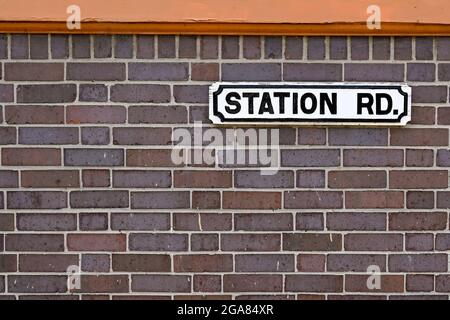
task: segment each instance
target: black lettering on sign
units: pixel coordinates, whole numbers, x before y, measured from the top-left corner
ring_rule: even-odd
[[[261,123],[295,124],[299,123],[312,124],[379,125],[406,125],[411,119],[411,88],[405,84],[352,84],[334,83],[330,84],[316,83],[216,83],[211,86],[210,93],[210,119],[216,124]]]

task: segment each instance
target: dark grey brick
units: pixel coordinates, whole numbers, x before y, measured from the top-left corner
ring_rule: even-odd
[[[343,60],[347,59],[347,54],[348,56],[347,49],[347,38],[345,37],[330,37],[330,59],[335,60]]]
[[[374,37],[373,40],[373,46],[372,59],[375,60],[389,60],[391,55],[391,39],[388,37]]]
[[[111,87],[111,101],[116,102],[124,102],[139,103],[143,102],[158,103],[170,102],[170,87],[167,85],[145,84],[116,84]]]
[[[90,58],[91,39],[89,35],[72,35],[72,54],[73,58],[80,59],[86,59]]]
[[[108,89],[105,85],[101,84],[80,84],[79,89],[79,100],[83,102],[107,102],[108,98]]]
[[[75,191],[70,193],[70,204],[72,208],[125,208],[129,206],[129,195],[128,191]]]
[[[34,85],[19,85],[17,88],[17,102],[22,103],[63,103],[74,102],[76,98],[77,87],[73,84],[39,84]]]
[[[434,57],[433,50],[434,52],[433,45],[433,38],[431,37],[416,37],[415,42],[416,40],[416,59],[419,60],[433,60],[433,55]]]
[[[190,193],[185,191],[171,191],[173,192],[165,191],[158,192],[131,192],[131,205],[133,209],[178,209],[189,208],[190,204]]]
[[[404,65],[400,64],[381,64],[377,63],[369,64],[358,64],[346,63],[345,66],[345,75],[344,77],[346,81],[404,81]]]
[[[281,160],[282,166],[303,167],[325,167],[339,166],[340,162],[340,154],[339,150],[327,149],[329,150],[319,149],[312,149],[308,150],[281,150]]]
[[[311,63],[285,63],[283,66],[283,76],[284,80],[291,81],[342,81],[342,64],[333,64]]]
[[[188,80],[189,74],[189,65],[186,63],[130,63],[128,67],[128,76],[129,80],[140,81],[177,81]]]
[[[139,59],[154,59],[155,55],[155,37],[152,35],[137,35],[136,38],[136,58]]]
[[[307,56],[309,60],[324,60],[325,58],[325,37],[308,37],[307,40],[308,45],[307,50]]]
[[[52,192],[40,191],[12,191],[7,193],[7,207],[10,209],[61,209],[67,207],[67,197],[66,192],[62,192],[56,191]]]
[[[133,56],[133,36],[129,35],[116,35],[115,38],[114,54],[115,58],[124,59],[132,58]]]
[[[121,63],[68,63],[66,69],[67,67],[67,80],[90,81],[118,81],[125,80],[126,77],[125,64]]]
[[[351,59],[354,60],[368,60],[369,58],[369,38],[367,37],[352,37],[351,40]]]
[[[281,64],[275,63],[226,63],[222,65],[222,80],[227,81],[281,81]]]
[[[112,56],[112,37],[108,35],[95,35],[94,38],[94,58],[111,58]]]
[[[79,128],[59,128],[27,127],[23,127],[19,129],[19,144],[38,145],[50,145],[73,144],[78,144],[79,140]]]
[[[409,63],[407,66],[407,80],[410,81],[435,81],[436,64],[426,63]]]
[[[329,141],[330,145],[349,146],[384,146],[388,144],[388,130],[384,129],[379,129],[339,128],[329,128]]]
[[[95,167],[102,166],[124,166],[124,153],[122,149],[64,149],[64,162],[66,166],[91,166]]]
[[[49,48],[48,35],[32,34],[34,35],[30,35],[30,58],[33,59],[48,59],[48,50]]]

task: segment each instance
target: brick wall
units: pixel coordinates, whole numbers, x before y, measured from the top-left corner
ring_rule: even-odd
[[[450,245],[449,222],[450,197],[448,168],[450,164],[449,125],[450,38],[282,37],[92,36],[4,35],[0,37],[0,137],[1,159],[0,182],[0,298],[117,298],[150,296],[169,299],[185,297],[314,299],[430,297],[448,299],[450,294],[449,253]],[[286,127],[282,129],[282,169],[276,176],[261,178],[257,167],[175,167],[170,159],[173,127],[192,127],[194,119],[207,123],[208,85],[216,81],[371,81],[408,82],[413,88],[413,121],[405,128],[356,128]],[[66,269],[73,264],[82,268],[81,289],[68,293]],[[378,265],[382,272],[381,290],[369,290],[366,285],[368,265]]]

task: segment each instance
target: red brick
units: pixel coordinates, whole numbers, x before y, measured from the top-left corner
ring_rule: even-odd
[[[221,250],[224,251],[280,251],[281,245],[281,239],[280,235],[276,234],[240,234],[221,234]]]
[[[60,124],[64,123],[64,106],[42,106],[44,105],[28,106],[18,105],[16,106],[7,106],[5,109],[5,121],[9,124]]]
[[[297,270],[300,272],[325,272],[326,257],[325,255],[311,254],[302,254],[297,256]]]
[[[125,123],[126,119],[126,111],[125,107],[121,106],[82,106],[67,106],[67,117],[66,121],[70,124],[84,124],[88,123],[97,124],[116,124]]]
[[[389,230],[415,231],[426,230],[445,230],[447,225],[447,212],[400,212],[396,213],[389,213]]]
[[[3,148],[2,151],[2,164],[5,166],[61,166],[61,153],[60,149],[38,148],[11,148],[7,149]]]
[[[115,272],[171,272],[171,259],[169,255],[160,255],[138,254],[112,254],[112,270]]]
[[[248,274],[241,274],[239,275],[224,275],[223,282],[224,292],[281,292],[283,289],[283,285],[282,276],[276,275],[268,275],[260,274],[262,275]]]
[[[285,291],[288,292],[343,292],[343,276],[337,275],[287,275],[285,281]]]
[[[367,283],[369,276],[367,275],[345,275],[345,288],[346,292],[368,292],[372,293],[377,292],[396,293],[400,293],[404,292],[404,275],[381,275],[380,281],[381,285],[381,289],[368,289]]]
[[[21,183],[22,187],[27,188],[76,188],[80,187],[79,175],[79,171],[73,171],[65,170],[63,171],[22,171],[21,176]]]
[[[69,251],[110,251],[114,252],[126,250],[126,235],[122,234],[68,234],[67,237],[67,246]]]
[[[75,292],[98,293],[125,293],[129,292],[129,281],[127,275],[81,275],[81,288]]]
[[[68,266],[77,266],[79,263],[78,255],[56,254],[44,254],[46,255],[38,254],[24,254],[19,256],[19,272],[39,272],[43,273],[52,272],[58,272],[63,273],[67,272]]]
[[[218,81],[220,76],[220,71],[219,64],[215,63],[193,63],[191,66],[192,69],[191,74],[191,80],[198,81]]]
[[[356,208],[354,209],[363,208],[371,209],[384,208],[403,208],[404,204],[404,196],[403,192],[397,191],[351,191],[346,193],[346,208]]]
[[[290,251],[340,251],[342,248],[342,237],[340,234],[314,233],[284,233],[283,236],[283,250]]]
[[[362,170],[358,171],[330,171],[328,174],[328,187],[338,189],[353,189],[376,188],[385,188],[387,184],[387,175],[385,171],[371,171]]]
[[[221,204],[221,193],[217,191],[218,192],[210,191],[193,191],[192,194],[192,208],[195,209],[216,209],[220,208]]]
[[[390,234],[372,234],[349,234],[345,235],[344,240],[344,247],[346,251],[403,251],[403,235],[390,233]]]
[[[258,213],[260,214],[243,213],[245,214],[235,214],[235,230],[256,231],[288,231],[293,230],[293,219],[292,214],[288,213],[264,214]]]
[[[435,170],[423,171],[416,170],[412,171],[390,171],[389,176],[389,185],[391,189],[447,189],[449,185],[448,171],[441,170],[439,171]]]
[[[342,192],[328,191],[316,191],[318,192],[310,191],[287,191],[284,195],[284,204],[285,208],[290,209],[338,209],[343,207],[343,196]]]
[[[174,271],[177,272],[229,272],[233,271],[233,255],[175,255],[174,258]]]
[[[275,192],[223,192],[223,208],[226,209],[281,209],[281,193]]]
[[[295,267],[295,255],[277,254],[247,254],[243,255],[235,255],[235,271],[238,272],[293,272]]]
[[[133,275],[132,277],[131,288],[132,292],[166,292],[173,293],[182,292],[186,293],[191,291],[192,284],[191,283],[191,276],[179,275]]]
[[[232,187],[232,175],[230,171],[203,171],[175,171],[174,176],[174,187],[177,188],[227,188]]]
[[[449,134],[447,129],[429,129],[431,128],[423,129],[410,128],[408,129],[403,128],[401,129],[391,129],[390,143],[393,146],[449,146]]]

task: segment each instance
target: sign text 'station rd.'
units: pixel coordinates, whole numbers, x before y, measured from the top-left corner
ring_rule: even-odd
[[[326,124],[361,125],[405,125],[411,120],[411,88],[404,84],[353,84],[331,83],[322,84],[306,83],[214,83],[210,89],[210,119],[216,124],[262,124],[266,123],[277,124],[315,124],[322,125]]]

